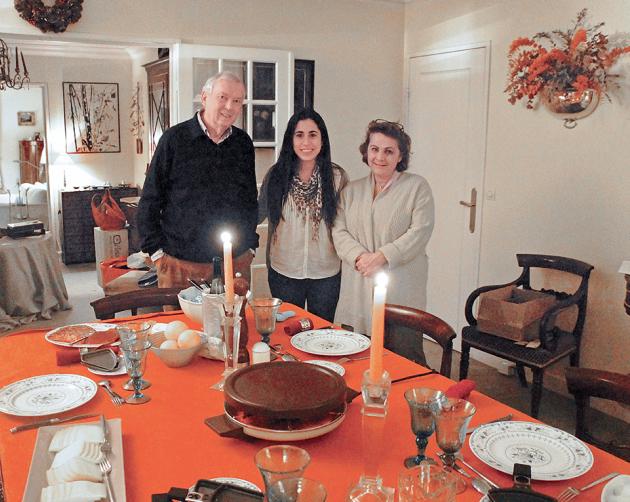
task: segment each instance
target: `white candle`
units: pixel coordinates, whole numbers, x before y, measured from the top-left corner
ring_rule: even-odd
[[[379,273],[375,278],[375,283],[373,299],[372,318],[371,344],[370,353],[370,379],[374,382],[380,381],[383,373],[383,356],[384,334],[384,311],[387,288],[388,276],[384,273]]]
[[[234,280],[232,256],[232,240],[230,232],[223,232],[221,235],[221,239],[223,243],[224,261],[224,281],[226,300],[228,304],[233,304],[234,300]]]

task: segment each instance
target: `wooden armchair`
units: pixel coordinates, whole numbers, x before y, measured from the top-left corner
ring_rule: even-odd
[[[515,363],[518,376],[522,386],[527,387],[524,367],[529,367],[533,374],[531,401],[531,416],[538,417],[542,393],[544,370],[552,364],[566,357],[570,357],[570,366],[579,366],[581,336],[585,320],[589,277],[594,266],[574,259],[556,256],[529,254],[516,254],[518,263],[523,269],[519,277],[511,283],[481,287],[472,292],[466,302],[465,313],[469,326],[462,328],[462,347],[460,367],[460,380],[467,377],[471,347]],[[539,348],[529,348],[519,345],[508,339],[482,332],[478,329],[477,320],[473,313],[473,306],[478,297],[485,292],[511,285],[530,290],[530,268],[551,269],[573,274],[581,278],[580,284],[575,292],[571,294],[550,290],[541,290],[546,293],[553,294],[557,300],[544,314],[540,321],[539,336],[541,344]],[[563,310],[571,307],[577,307],[577,315],[573,328],[569,331],[564,331],[555,325],[557,315]]]
[[[114,318],[116,313],[130,310],[132,315],[137,315],[137,308],[162,306],[167,305],[179,307],[178,294],[182,288],[148,288],[126,292],[105,297],[94,301],[90,303],[94,310],[96,318],[102,320]]]
[[[441,366],[439,372],[443,375],[450,378],[452,360],[453,340],[456,336],[455,331],[443,320],[429,313],[414,308],[390,304],[385,305],[385,345],[387,348],[387,335],[389,330],[395,326],[403,326],[415,331],[418,333],[418,342],[422,344],[424,335],[428,336],[442,347],[442,351]]]
[[[630,461],[630,443],[624,444],[619,444],[615,442],[605,442],[594,437],[587,426],[586,418],[590,397],[596,397],[621,403],[630,406],[630,375],[624,375],[617,373],[592,369],[570,367],[565,370],[568,391],[574,396],[576,404],[576,436],[579,438]],[[625,440],[628,440],[627,434]]]

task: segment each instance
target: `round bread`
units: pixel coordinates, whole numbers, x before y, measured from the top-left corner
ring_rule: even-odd
[[[345,405],[346,387],[344,378],[328,368],[300,362],[272,362],[256,364],[239,370],[231,374],[226,381],[224,389],[224,396],[226,407],[235,413],[241,412],[245,414],[272,419],[293,419],[316,420],[325,416],[330,412],[343,410]]]
[[[70,344],[95,333],[97,331],[91,327],[86,325],[79,324],[77,325],[72,325],[59,328],[48,335],[48,339],[53,341]]]
[[[91,344],[100,345],[111,344],[119,340],[119,336],[116,328],[112,328],[102,331],[97,331],[91,335],[82,342],[85,344]]]

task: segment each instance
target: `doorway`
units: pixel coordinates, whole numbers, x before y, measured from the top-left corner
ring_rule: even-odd
[[[489,45],[484,44],[410,57],[408,64],[408,87],[407,124],[415,157],[409,170],[425,177],[431,186],[435,202],[435,226],[427,251],[430,260],[427,293],[427,310],[445,320],[459,333],[465,324],[464,308],[467,297],[478,285],[483,194],[489,73]],[[460,338],[455,339],[455,348],[460,349]]]
[[[8,224],[28,220],[40,220],[48,231],[51,222],[48,183],[47,98],[46,84],[31,83],[26,87],[18,90],[6,89],[0,93],[0,227],[4,227]]]

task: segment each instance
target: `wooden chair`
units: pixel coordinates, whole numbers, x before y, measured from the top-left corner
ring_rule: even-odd
[[[542,392],[544,370],[550,365],[566,357],[570,357],[570,366],[579,366],[580,348],[580,341],[585,319],[589,276],[594,266],[574,259],[556,256],[529,254],[516,254],[518,263],[523,269],[519,277],[511,283],[481,287],[472,292],[466,301],[465,314],[469,326],[462,328],[462,346],[460,368],[460,380],[467,377],[469,363],[470,349],[474,348],[516,363],[516,369],[522,386],[527,387],[525,376],[524,367],[532,369],[533,377],[531,399],[531,414],[534,418],[538,417]],[[551,269],[573,274],[581,278],[580,284],[573,294],[551,290],[540,290],[546,293],[553,294],[557,300],[544,314],[540,321],[539,336],[541,344],[539,348],[529,348],[519,345],[508,339],[482,332],[477,327],[477,321],[473,313],[473,306],[480,294],[495,289],[510,285],[518,286],[531,291],[530,268]],[[572,330],[564,331],[555,325],[557,315],[563,310],[573,306],[577,307],[577,316]]]
[[[390,304],[385,305],[385,345],[387,348],[387,336],[392,327],[397,326],[402,326],[418,332],[418,342],[422,344],[423,340],[422,335],[427,335],[442,347],[442,351],[441,366],[439,371],[442,375],[450,378],[452,360],[453,340],[456,336],[455,331],[443,320],[429,313],[414,308]]]
[[[102,320],[114,318],[116,313],[130,310],[132,315],[136,315],[138,308],[169,305],[179,307],[178,294],[182,288],[148,288],[135,291],[131,291],[104,297],[90,303],[94,310],[96,318]]]
[[[630,375],[624,375],[617,373],[592,369],[568,367],[565,371],[568,391],[574,396],[576,404],[576,437],[586,441],[625,459],[630,461],[630,444],[619,444],[615,442],[605,442],[592,436],[586,422],[586,411],[589,406],[589,397],[595,397],[613,401],[630,406]],[[624,439],[628,440],[627,434]]]

